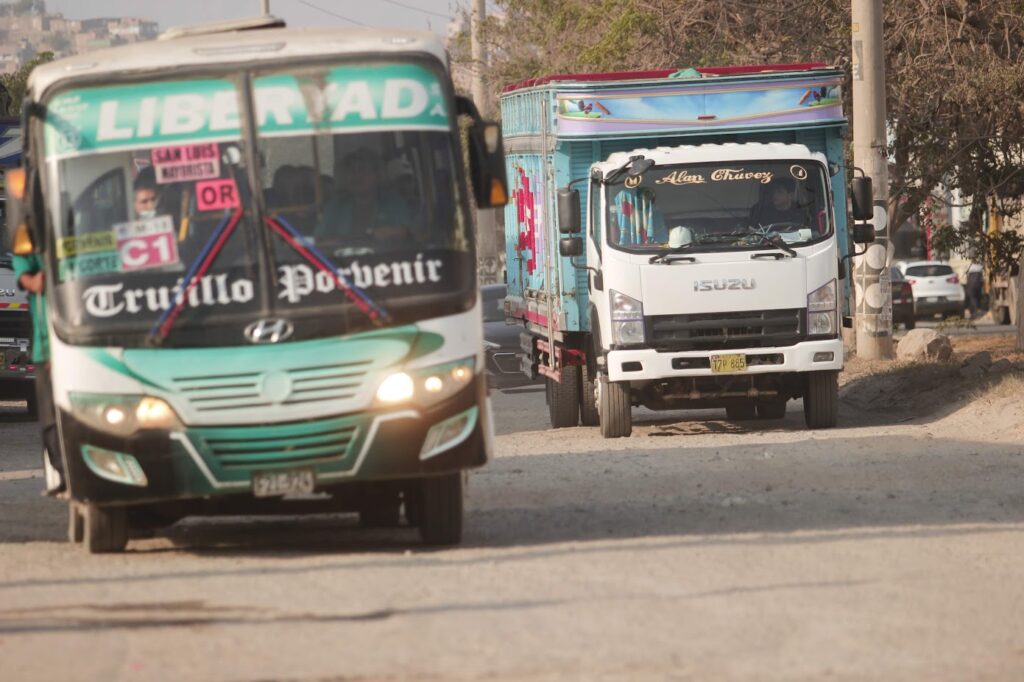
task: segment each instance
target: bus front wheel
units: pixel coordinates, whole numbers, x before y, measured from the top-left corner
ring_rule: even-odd
[[[101,507],[92,503],[87,503],[80,506],[83,518],[83,541],[89,553],[112,553],[121,552],[126,548],[128,537],[127,511],[122,507]]]
[[[434,546],[446,546],[458,544],[462,539],[463,516],[463,475],[460,471],[440,476],[424,478],[421,483],[421,494],[416,514],[421,538],[424,544]]]

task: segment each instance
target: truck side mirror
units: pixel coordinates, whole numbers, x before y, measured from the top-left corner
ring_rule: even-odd
[[[873,225],[869,223],[861,223],[853,225],[853,241],[858,244],[869,244],[875,241],[875,230]]]
[[[874,208],[873,187],[871,177],[854,177],[851,184],[852,213],[854,220],[869,220],[873,218]]]
[[[580,193],[577,189],[560,188],[557,193],[558,223],[559,231],[563,234],[571,234],[581,231]]]
[[[562,257],[573,257],[582,255],[583,251],[583,241],[581,237],[569,237],[565,238],[561,238],[559,242],[559,252]]]
[[[499,124],[478,120],[472,124],[469,130],[470,161],[474,194],[479,208],[493,208],[506,205],[508,201],[507,181],[502,137]]]

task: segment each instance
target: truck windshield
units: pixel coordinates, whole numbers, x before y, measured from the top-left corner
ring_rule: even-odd
[[[366,63],[313,69],[253,73],[253,106],[244,101],[243,76],[152,82],[64,91],[48,103],[45,132],[49,208],[54,235],[51,259],[58,330],[87,343],[102,338],[115,345],[137,345],[161,336],[178,345],[229,345],[245,343],[244,328],[258,319],[282,317],[294,323],[296,339],[343,333],[442,314],[437,304],[467,307],[453,299],[472,299],[472,249],[466,234],[447,102],[438,75],[421,64]],[[256,134],[245,134],[244,119],[252,109]]]
[[[672,249],[702,251],[762,248],[766,241],[777,240],[789,247],[807,245],[831,234],[832,228],[824,171],[816,162],[787,160],[720,164],[695,164],[653,167],[639,176],[626,176],[608,186],[607,237],[610,244],[624,250],[651,253]]]

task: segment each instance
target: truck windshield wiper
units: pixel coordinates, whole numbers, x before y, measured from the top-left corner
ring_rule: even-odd
[[[692,241],[691,242],[675,247],[670,248],[649,258],[649,263],[653,264],[659,262],[666,262],[670,256],[681,253],[693,247],[698,242]]]
[[[772,236],[765,234],[756,234],[759,240],[759,243],[781,250],[793,257],[797,257],[797,252],[786,244],[779,235]]]

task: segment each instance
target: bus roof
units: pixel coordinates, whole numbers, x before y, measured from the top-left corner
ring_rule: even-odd
[[[232,31],[144,42],[100,50],[70,57],[39,66],[31,74],[29,84],[33,99],[37,100],[53,86],[65,80],[86,76],[98,77],[125,73],[163,75],[168,71],[185,67],[206,66],[244,61],[251,64],[300,57],[312,58],[332,55],[426,53],[434,56],[443,64],[448,64],[445,49],[437,36],[430,32],[389,29],[385,30],[362,28],[273,28],[257,30]]]

